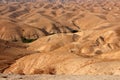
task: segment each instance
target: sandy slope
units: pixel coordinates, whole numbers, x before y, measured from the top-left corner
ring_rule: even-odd
[[[34,51],[28,50],[30,51],[26,50],[27,45],[22,43],[16,43],[18,44],[9,42],[1,40],[0,41],[0,72],[2,72],[12,64],[16,61],[14,60],[16,60],[26,55],[28,55],[36,52]]]

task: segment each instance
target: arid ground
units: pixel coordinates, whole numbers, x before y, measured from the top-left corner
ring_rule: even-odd
[[[18,80],[16,79],[12,79],[14,75],[25,77],[27,76],[27,80],[35,76],[39,77],[46,74],[46,79],[40,79],[43,80],[55,80],[51,78],[58,77],[56,80],[64,80],[62,79],[69,80],[68,76],[72,78],[71,80],[79,80],[74,78],[82,78],[86,76],[86,80],[90,77],[92,80],[96,79],[102,75],[103,79],[106,75],[107,80],[118,80],[120,73],[120,0],[5,0],[0,0],[0,70],[1,76],[6,76],[4,80]],[[64,75],[62,78],[58,76],[56,75]],[[116,79],[109,78],[114,76]]]

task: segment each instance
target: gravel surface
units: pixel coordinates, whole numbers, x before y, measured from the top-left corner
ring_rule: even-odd
[[[11,74],[13,75],[9,74],[0,74],[0,80],[120,80],[120,76],[104,76],[106,75],[100,76],[89,76],[83,75],[79,76],[67,75],[15,75]]]

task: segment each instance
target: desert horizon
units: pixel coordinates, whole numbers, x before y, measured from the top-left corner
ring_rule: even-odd
[[[119,80],[120,72],[120,22],[119,24],[120,18],[120,0],[0,0],[0,80],[40,80],[56,80],[80,80],[78,79],[86,80],[90,79],[95,80]]]

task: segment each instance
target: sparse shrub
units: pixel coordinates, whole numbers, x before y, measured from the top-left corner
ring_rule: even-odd
[[[22,42],[25,43],[30,43],[36,40],[37,39],[27,39],[23,37],[22,38]]]

